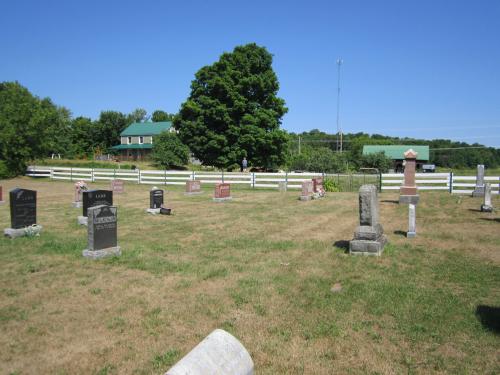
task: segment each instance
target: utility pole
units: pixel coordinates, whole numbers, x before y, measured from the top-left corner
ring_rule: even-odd
[[[301,138],[299,135],[298,139],[299,143],[298,141],[298,152],[300,156],[301,153]]]
[[[336,62],[337,63],[338,71],[338,76],[337,97],[337,147],[337,151],[342,152],[343,148],[343,136],[339,120],[340,108],[340,81],[341,65],[343,64],[343,60],[342,58],[338,58]]]

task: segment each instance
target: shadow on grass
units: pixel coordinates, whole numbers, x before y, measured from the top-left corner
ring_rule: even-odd
[[[386,203],[399,204],[399,201],[397,200],[381,200],[382,203]]]
[[[491,221],[500,222],[500,218],[480,218],[480,220],[489,221]]]
[[[469,208],[468,211],[475,212],[483,212],[479,209],[477,209]]]
[[[333,243],[333,246],[338,248],[342,250],[344,250],[345,253],[348,253],[349,251],[349,242],[351,241],[345,240],[340,240]]]
[[[500,334],[500,307],[494,307],[483,305],[479,305],[476,310],[476,315],[480,321],[483,327],[497,334]]]
[[[401,230],[397,230],[393,232],[396,235],[402,236],[406,237],[407,233],[407,232]]]

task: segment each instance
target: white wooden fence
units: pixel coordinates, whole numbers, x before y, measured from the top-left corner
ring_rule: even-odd
[[[476,176],[457,176],[452,173],[416,173],[416,184],[419,190],[441,190],[456,194],[471,194],[474,189],[476,180]],[[382,191],[395,190],[399,190],[404,178],[404,174],[399,173],[381,174],[381,187]],[[485,182],[490,182],[492,189],[492,194],[499,194],[500,186],[500,177],[496,176],[485,176]]]
[[[278,188],[278,182],[282,181],[287,183],[287,188],[296,189],[300,189],[302,182],[317,177],[325,176],[321,173],[255,173],[188,171],[162,170],[140,170],[84,168],[56,167],[47,166],[29,166],[26,173],[27,176],[36,177],[47,177],[51,179],[76,181],[80,180],[94,182],[117,179],[134,182],[140,184],[171,185],[184,185],[187,180],[199,180],[205,184],[213,184],[223,182],[246,185],[255,188]]]

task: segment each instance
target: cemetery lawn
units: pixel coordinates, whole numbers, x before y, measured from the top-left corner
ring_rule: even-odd
[[[167,187],[166,202],[174,208],[174,216],[147,216],[150,186],[125,184],[125,193],[114,197],[118,210],[118,234],[123,256],[94,262],[80,256],[86,245],[86,228],[76,225],[81,209],[72,208],[73,183],[21,178],[2,182],[6,203],[0,207],[0,229],[10,226],[8,191],[17,186],[38,190],[38,222],[45,227],[40,238],[0,239],[0,374],[162,374],[216,327],[233,333],[251,353],[258,374],[498,374],[500,349],[500,213],[479,213],[481,198],[461,197],[442,192],[423,192],[417,210],[417,239],[406,239],[408,207],[397,205],[397,193],[380,194],[381,222],[390,241],[381,257],[352,257],[345,253],[346,241],[351,239],[358,220],[357,193],[332,193],[322,200],[300,203],[297,190],[280,195],[277,191],[233,189],[233,202],[215,203],[211,200],[213,188],[208,186],[200,196],[184,196],[182,187]],[[500,211],[500,198],[494,195],[493,204]],[[340,282],[341,292],[331,293],[331,288]],[[90,185],[107,189],[108,183]]]

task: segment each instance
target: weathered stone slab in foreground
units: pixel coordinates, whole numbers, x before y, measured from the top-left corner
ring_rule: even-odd
[[[359,190],[359,218],[360,224],[357,228],[354,234],[354,239],[349,242],[349,252],[353,255],[381,255],[384,247],[387,242],[387,238],[383,233],[383,228],[379,221],[378,196],[376,185],[362,185]]]
[[[39,236],[43,228],[41,225],[32,225],[32,226],[24,228],[17,229],[9,228],[5,228],[4,231],[4,236],[8,237],[12,239],[20,237],[29,236]]]
[[[490,183],[486,183],[484,187],[484,202],[481,206],[481,212],[493,212],[493,208],[491,198],[491,185]]]
[[[350,241],[349,246],[349,251],[351,255],[373,255],[380,256],[383,251],[384,247],[387,242],[387,239],[385,235],[381,235],[377,240],[354,240]]]
[[[409,229],[406,235],[408,239],[409,238],[413,238],[416,237],[416,206],[413,204],[409,204]]]
[[[177,363],[164,374],[167,375],[253,375],[254,371],[254,364],[248,352],[242,344],[233,336],[224,330],[216,329],[202,341]]]
[[[475,188],[471,195],[474,197],[480,197],[484,196],[485,192],[485,184],[484,180],[485,170],[484,165],[477,165],[476,182]]]

